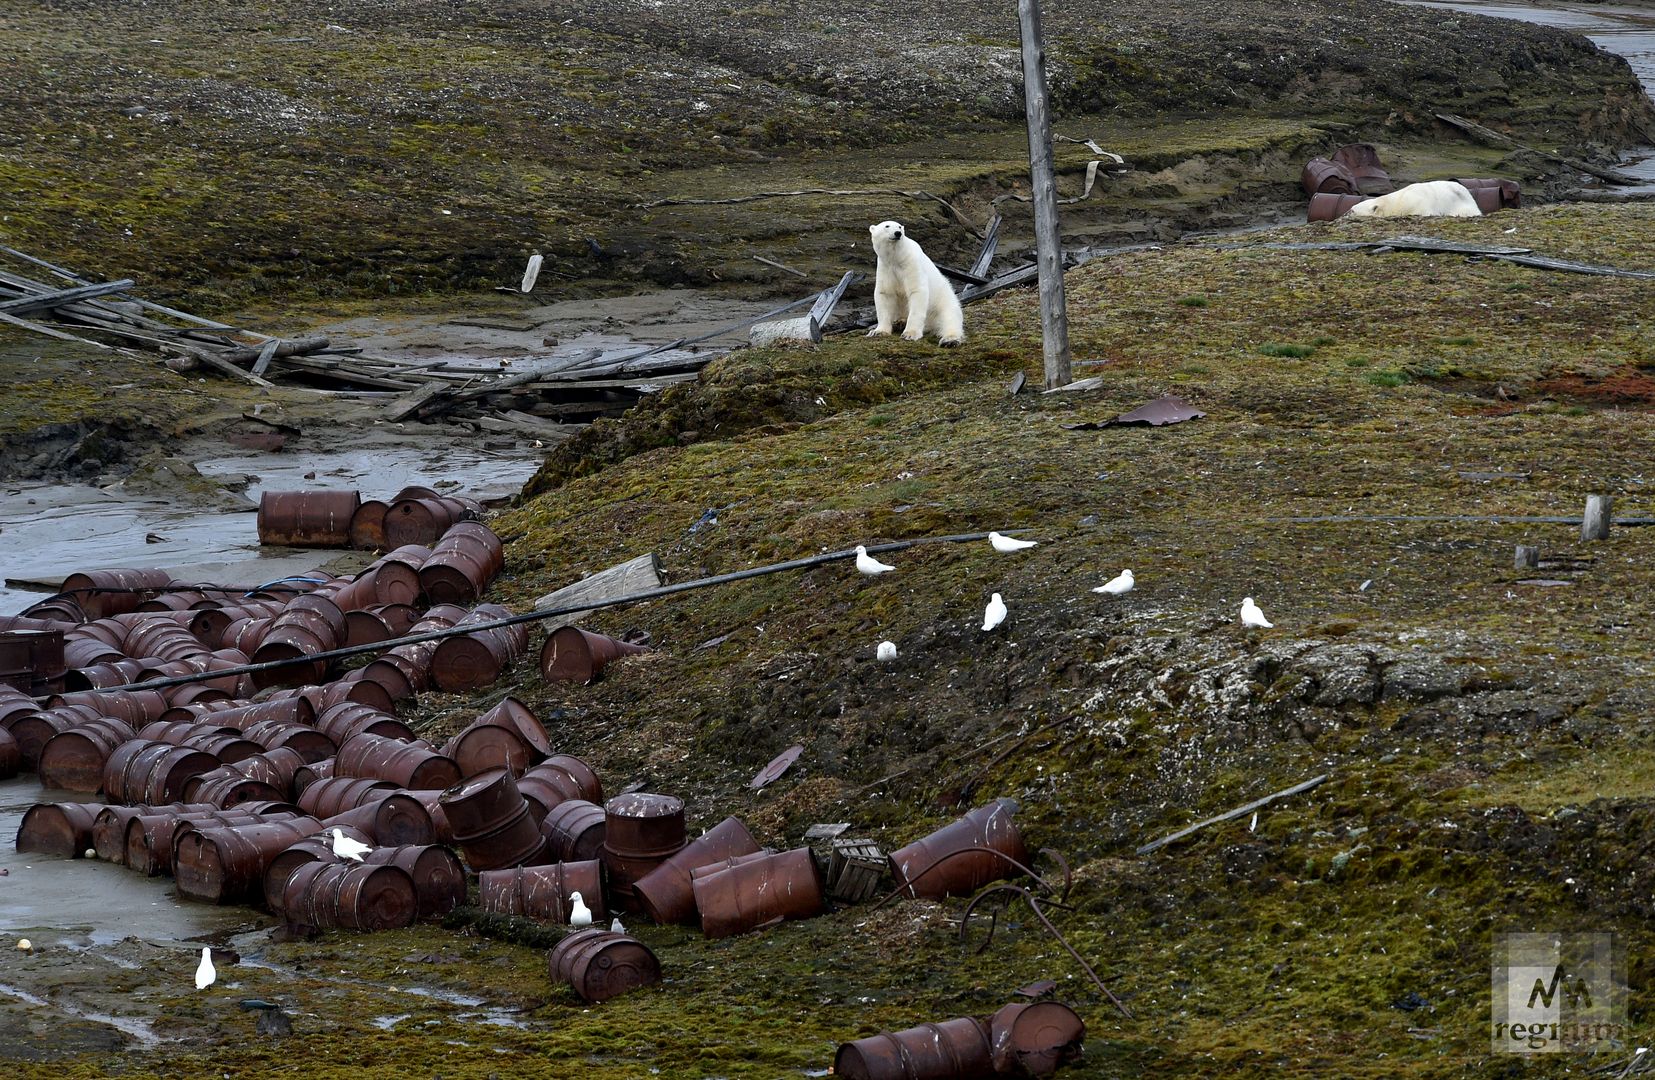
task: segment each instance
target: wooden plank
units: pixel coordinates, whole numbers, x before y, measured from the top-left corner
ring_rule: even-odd
[[[836,285],[818,295],[809,313],[809,317],[815,322],[818,327],[826,325],[833,311],[849,287],[857,281],[861,280],[861,275],[853,271],[847,271]]]
[[[1139,847],[1135,852],[1140,855],[1148,853],[1212,825],[1236,818],[1280,799],[1308,791],[1327,781],[1331,774],[1323,774],[1297,785],[1274,793],[1216,816],[1203,820],[1175,833]]]
[[[254,375],[261,376],[265,374],[274,358],[281,343],[280,339],[272,338],[260,349],[251,371]]]
[[[0,302],[0,311],[21,314],[44,309],[48,309],[79,300],[88,299],[123,291],[135,284],[131,278],[112,282],[79,286]]]
[[[779,262],[762,256],[754,255],[753,258],[760,263],[767,265],[803,279],[808,278],[808,274]]]
[[[266,380],[222,359],[211,349],[199,348],[181,344],[173,344],[168,347],[191,357],[222,374],[266,388],[273,389],[274,385]]]
[[[401,422],[413,416],[430,401],[445,389],[441,384],[434,382],[427,382],[411,392],[395,399],[388,404],[385,413],[385,420],[392,422]]]
[[[29,320],[0,311],[0,322],[62,340],[74,341],[107,351],[111,346],[72,334]]]
[[[229,362],[238,363],[256,362],[272,339],[276,342],[274,356],[279,359],[311,354],[327,348],[331,344],[329,338],[322,336],[312,336],[303,338],[289,339],[276,338],[266,340],[261,346],[239,347],[222,353],[222,358]]]
[[[991,219],[985,230],[983,243],[978,255],[968,272],[975,277],[986,279],[996,252],[1003,218],[997,212]]]
[[[234,331],[264,340],[265,335],[243,330],[236,327],[206,319],[137,297],[130,297],[131,301],[137,303],[146,309],[169,315],[211,329]],[[84,276],[72,271],[4,245],[0,245],[0,252],[41,267],[75,284],[92,284]]]
[[[644,592],[663,586],[660,561],[655,554],[649,553],[608,568],[536,600],[533,606],[538,610],[578,605]],[[549,618],[542,623],[548,630],[578,621],[580,614]]]
[[[937,264],[938,270],[949,279],[969,285],[983,285],[988,283],[988,279],[979,275],[942,264]]]

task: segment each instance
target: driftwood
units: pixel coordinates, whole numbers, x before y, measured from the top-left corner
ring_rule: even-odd
[[[608,568],[536,600],[533,606],[538,610],[572,607],[591,602],[649,591],[663,585],[660,562],[655,554],[649,553]],[[546,623],[548,629],[575,622],[579,615],[557,616]]]
[[[1158,849],[1212,825],[1233,819],[1283,798],[1309,791],[1330,779],[1330,774],[1323,774],[1297,785],[1274,793],[1216,816],[1203,820],[1167,836],[1139,847],[1135,853],[1142,855]]]
[[[84,285],[47,293],[0,301],[0,311],[18,314],[51,309],[69,303],[122,292],[134,284],[133,279],[123,279],[118,281]]]
[[[974,278],[987,279],[989,270],[997,249],[1003,218],[997,212],[990,220],[984,231],[984,238],[978,255],[967,272]]]
[[[1613,184],[1624,186],[1637,186],[1645,181],[1618,170],[1600,167],[1589,163],[1525,145],[1475,122],[1453,114],[1437,113],[1436,118],[1472,136],[1475,140],[1497,148],[1529,152],[1553,162],[1593,176]]]
[[[809,277],[806,273],[771,259],[757,255],[752,256],[756,261],[800,278],[803,279]]]
[[[779,198],[818,196],[859,197],[897,196],[916,200],[937,202],[944,207],[959,224],[980,238],[982,233],[957,207],[942,197],[923,190],[879,189],[827,189],[814,188],[783,191],[759,192],[744,195],[719,198],[668,198],[635,204],[634,209],[652,209],[662,207],[698,205],[730,205]]]
[[[1439,240],[1427,237],[1403,236],[1383,240],[1313,243],[1251,242],[1215,242],[1210,245],[1221,249],[1260,248],[1278,250],[1368,251],[1373,253],[1406,252],[1461,254],[1511,263],[1532,268],[1572,273],[1640,279],[1655,279],[1655,271],[1630,270],[1614,267],[1568,261],[1535,254],[1531,248],[1473,244]]]
[[[834,310],[846,291],[852,284],[861,279],[861,275],[854,272],[846,272],[836,285],[818,295],[808,316],[820,326],[826,325]]]

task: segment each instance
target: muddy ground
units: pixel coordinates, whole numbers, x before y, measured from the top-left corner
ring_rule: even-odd
[[[191,951],[148,931],[27,926],[37,951],[0,953],[0,1053],[19,1077],[340,1075],[763,1078],[822,1075],[839,1040],[998,1007],[1017,986],[1051,977],[1089,1023],[1081,1077],[1637,1075],[1631,1050],[1651,1044],[1648,724],[1653,533],[1635,526],[1588,545],[1564,522],[1591,492],[1615,495],[1617,516],[1654,518],[1655,294],[1647,281],[1560,274],[1456,256],[1289,250],[1262,243],[1384,238],[1404,230],[1655,272],[1655,212],[1650,206],[1540,205],[1467,222],[1341,223],[1174,244],[1177,234],[1291,212],[1302,157],[1358,136],[1375,139],[1399,177],[1504,173],[1539,179],[1543,164],[1448,138],[1424,114],[1444,104],[1548,147],[1582,153],[1638,141],[1651,116],[1620,67],[1555,34],[1438,11],[1108,6],[1111,36],[1090,33],[1091,5],[1053,17],[1061,130],[1093,137],[1139,166],[1064,215],[1073,241],[1168,240],[1079,268],[1067,279],[1077,375],[1105,377],[1086,393],[1007,395],[1013,373],[1039,383],[1038,309],[1030,291],[971,307],[962,349],[836,336],[816,350],[748,351],[552,453],[525,502],[493,521],[511,546],[494,600],[516,605],[622,559],[654,550],[674,582],[871,541],[1020,526],[1041,545],[1019,556],[944,544],[891,554],[899,572],[865,580],[840,563],[606,613],[591,628],[649,634],[654,648],[586,688],[548,687],[525,665],[484,696],[427,696],[410,720],[439,739],[509,691],[547,716],[557,748],[590,759],[612,790],[636,781],[685,797],[694,829],[738,813],[766,844],[796,846],[810,823],[842,820],[891,849],[998,795],[1016,797],[1030,846],[1060,849],[1076,871],[1072,905],[1051,918],[1134,1014],[1123,1018],[1021,906],[979,956],[956,941],[961,902],[856,908],[718,943],[679,929],[633,927],[663,957],[664,985],[596,1008],[549,982],[540,934],[469,924],[285,943],[250,909],[196,935],[242,954],[210,993],[190,989]],[[1015,39],[979,16],[928,8],[906,47],[873,6],[799,25],[788,9],[596,4],[520,12],[431,4],[336,8],[179,5],[116,21],[102,3],[52,3],[0,15],[9,50],[43,76],[1,107],[0,168],[22,191],[5,236],[278,331],[342,326],[378,347],[516,357],[535,337],[601,334],[618,264],[652,284],[734,282],[718,303],[751,304],[788,277],[750,259],[765,252],[825,283],[857,263],[863,219],[909,214],[958,255],[974,243],[944,210],[903,198],[827,198],[624,213],[638,199],[837,184],[936,189],[979,221],[1017,181],[1019,137],[1003,94],[973,78]],[[118,358],[0,337],[0,458],[20,476],[126,483],[135,475],[216,500],[222,483],[181,477],[153,455],[192,461],[259,411],[301,428],[291,454],[335,450],[376,430],[373,402],[249,391]],[[1488,1033],[1491,935],[1501,931],[1613,931],[1628,955],[1628,1030],[1589,1061],[1495,1055]],[[1139,843],[1322,772],[1324,786],[1145,857]],[[453,296],[401,297],[411,289],[511,282],[536,246],[554,271],[538,295],[467,294],[469,326],[455,326]],[[1171,391],[1208,414],[1169,429],[1081,428]],[[281,1003],[295,1036],[261,1037],[243,998]],[[794,742],[805,752],[781,782],[753,793],[747,779]],[[484,435],[418,425],[379,437],[395,448]],[[1248,634],[1234,624],[1241,596],[1255,596],[1277,628]],[[719,316],[647,298],[630,304],[641,319]],[[1088,592],[1126,565],[1141,585],[1118,601]],[[976,629],[990,591],[1012,610],[997,634]],[[1517,543],[1542,547],[1539,574],[1511,570]],[[679,92],[717,65],[717,102]],[[73,867],[119,897],[123,870]],[[29,874],[8,863],[0,889],[28,889]],[[881,667],[872,646],[888,637],[900,658]],[[1088,158],[1065,145],[1067,186]]]

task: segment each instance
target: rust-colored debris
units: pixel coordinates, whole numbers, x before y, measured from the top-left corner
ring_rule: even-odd
[[[993,881],[1019,874],[1030,858],[1012,816],[1018,806],[1014,800],[1002,799],[975,809],[949,825],[890,854],[891,872],[906,896],[936,898],[970,893]]]
[[[989,1076],[1042,1077],[1080,1055],[1085,1025],[1070,1007],[1054,1001],[1008,1004],[987,1018],[966,1017],[925,1024],[898,1032],[885,1032],[841,1045],[835,1057],[834,1075],[852,1080],[972,1080]]]
[[[1322,193],[1311,196],[1307,214],[1307,221],[1314,222],[1334,220],[1348,213],[1351,208],[1368,200],[1368,196],[1352,194],[1342,194]]]
[[[257,520],[258,537],[261,544],[320,547],[347,547],[350,542],[352,519],[361,501],[358,491],[265,491],[261,497]]]
[[[694,923],[697,913],[691,874],[693,870],[735,857],[760,852],[760,846],[743,823],[733,816],[726,818],[701,836],[691,841],[636,881],[633,888],[640,910],[657,924]]]
[[[751,931],[774,921],[813,918],[825,911],[825,897],[821,872],[809,847],[790,851],[747,857],[718,872],[692,878],[692,887],[704,934],[710,938],[721,938]]]
[[[572,912],[572,895],[578,891],[596,923],[605,923],[609,919],[602,882],[602,865],[597,859],[485,871],[479,874],[479,906],[486,911],[499,914],[520,915],[561,925],[568,925]]]
[[[1060,425],[1067,430],[1097,430],[1112,426],[1163,426],[1206,416],[1205,413],[1192,407],[1179,396],[1168,395],[1105,421],[1093,421]]]
[[[545,841],[527,803],[518,790],[509,771],[503,768],[490,770],[448,787],[439,798],[465,862],[474,871],[492,870],[538,861],[545,847]]]
[[[799,744],[795,744],[777,756],[752,778],[749,784],[750,789],[759,790],[773,782],[786,772],[802,753],[804,748]]]
[[[619,656],[647,652],[645,647],[631,644],[609,636],[586,631],[571,625],[554,629],[547,637],[541,653],[540,666],[543,678],[550,682],[576,682],[584,684],[592,682],[610,661]]]
[[[1357,143],[1342,146],[1331,155],[1332,162],[1345,170],[1352,179],[1354,190],[1362,195],[1380,195],[1393,191],[1394,185],[1381,162],[1376,149],[1372,144]]]

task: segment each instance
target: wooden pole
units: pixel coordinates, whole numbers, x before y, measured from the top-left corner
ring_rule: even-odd
[[[1042,322],[1045,382],[1048,390],[1073,382],[1068,331],[1060,233],[1058,223],[1042,24],[1038,0],[1018,0],[1021,36],[1030,165]]]
[[[1587,497],[1583,518],[1581,538],[1587,541],[1608,539],[1611,525],[1612,497],[1593,495]]]

